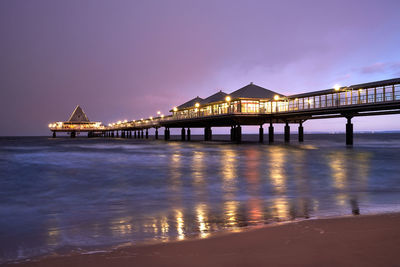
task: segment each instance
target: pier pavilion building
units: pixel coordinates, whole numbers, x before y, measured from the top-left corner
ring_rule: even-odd
[[[304,141],[303,124],[306,120],[319,119],[324,119],[344,117],[347,121],[345,128],[347,145],[353,145],[353,125],[351,121],[353,117],[362,116],[372,116],[394,114],[400,114],[400,78],[386,80],[347,86],[337,86],[329,89],[287,96],[251,83],[235,91],[228,93],[220,91],[206,98],[196,97],[170,110],[171,115],[165,116],[159,112],[157,116],[144,119],[129,121],[121,121],[104,126],[99,123],[94,123],[90,126],[84,124],[80,124],[76,121],[71,125],[67,123],[57,123],[49,125],[51,131],[66,131],[75,134],[71,130],[77,129],[88,132],[91,137],[94,131],[98,131],[104,136],[115,136],[139,138],[149,137],[149,128],[155,128],[155,138],[158,139],[158,129],[164,126],[164,140],[170,140],[170,128],[181,128],[181,140],[190,140],[190,128],[204,128],[204,140],[212,140],[212,127],[231,127],[231,141],[241,143],[241,127],[245,125],[259,125],[259,141],[263,143],[264,133],[263,125],[268,123],[268,139],[270,143],[274,141],[274,129],[273,124],[280,123],[285,124],[284,131],[284,138],[285,142],[290,142],[290,124],[298,124],[298,142]]]
[[[56,137],[56,132],[70,132],[71,137],[74,137],[81,132],[88,132],[90,136],[95,134],[95,132],[101,131],[104,127],[101,122],[91,122],[81,107],[78,104],[67,121],[61,122],[61,121],[49,124],[49,128],[53,131],[53,137]]]

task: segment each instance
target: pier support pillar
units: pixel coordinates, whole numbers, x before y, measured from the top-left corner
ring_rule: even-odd
[[[347,117],[346,132],[346,145],[353,145],[353,124],[351,122],[352,117]]]
[[[119,136],[119,131],[117,129],[116,134],[117,139]]]
[[[54,130],[52,133],[52,138],[56,138],[56,132]]]
[[[170,140],[170,132],[169,128],[165,128],[164,135],[164,139],[167,140],[165,141]]]
[[[298,141],[300,142],[304,142],[304,131],[303,126],[301,121],[300,124],[298,128]]]
[[[191,131],[189,127],[187,130],[187,141],[190,141],[191,139]]]
[[[142,140],[144,137],[144,132],[143,128],[140,132],[140,135],[142,136],[140,136]]]
[[[181,131],[181,141],[185,141],[186,137],[186,132],[185,128],[182,128]]]
[[[155,139],[158,140],[158,128],[155,128]]]
[[[212,139],[212,132],[211,127],[205,127],[204,132],[204,140],[207,141],[211,141]]]
[[[147,140],[149,137],[148,129],[146,129],[146,131],[145,136]]]
[[[71,136],[70,134],[71,138],[75,138],[76,136],[76,132],[72,131],[74,132],[71,132]]]
[[[286,124],[284,128],[284,141],[286,142],[290,142],[290,127],[287,121]]]
[[[268,129],[269,139],[269,143],[273,143],[274,141],[274,128],[272,122],[271,122],[269,127]]]
[[[129,131],[129,138],[132,138],[132,131]]]
[[[235,133],[236,131],[235,137],[236,143],[240,144],[242,141],[242,129],[240,125],[239,124],[236,128],[236,129]]]
[[[114,131],[111,132],[111,137],[114,137]]]
[[[260,125],[259,132],[259,143],[263,143],[264,139],[264,130],[262,125]]]
[[[231,126],[230,133],[230,139],[233,143],[234,139],[234,132],[235,130],[234,126]]]

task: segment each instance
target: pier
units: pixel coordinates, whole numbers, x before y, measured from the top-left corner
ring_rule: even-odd
[[[259,142],[264,143],[264,125],[268,125],[268,143],[274,143],[274,124],[284,124],[284,142],[291,142],[290,127],[297,127],[298,133],[298,142],[304,142],[304,123],[309,120],[337,118],[341,117],[346,118],[345,128],[346,132],[346,145],[353,145],[353,127],[352,118],[360,116],[370,116],[394,114],[400,114],[400,78],[392,79],[348,86],[337,86],[329,89],[287,96],[264,88],[251,83],[231,93],[227,93],[220,91],[204,99],[198,96],[170,110],[170,115],[165,116],[158,112],[157,116],[144,119],[112,123],[105,126],[98,122],[90,122],[82,109],[78,105],[68,121],[51,123],[49,127],[55,137],[57,132],[66,132],[72,137],[81,132],[87,133],[89,137],[99,136],[144,139],[149,139],[149,129],[155,128],[155,139],[159,139],[160,128],[164,129],[163,135],[165,141],[170,140],[170,129],[177,128],[181,130],[181,141],[191,141],[191,128],[204,128],[204,141],[212,141],[212,129],[216,127],[230,127],[230,141],[241,144],[242,138],[242,126],[259,126]]]

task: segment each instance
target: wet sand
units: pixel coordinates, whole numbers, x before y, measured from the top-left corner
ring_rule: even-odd
[[[47,257],[31,262],[19,263],[20,266],[125,266],[179,266],[400,266],[400,214],[383,214],[301,221],[287,224],[258,228],[239,233],[222,234],[206,239],[164,243],[120,248],[112,252],[83,255],[55,256]]]

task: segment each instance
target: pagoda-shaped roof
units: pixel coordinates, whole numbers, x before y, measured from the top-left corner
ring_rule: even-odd
[[[78,105],[72,113],[68,121],[68,122],[75,123],[81,123],[90,122],[88,118],[82,108]]]
[[[204,100],[198,96],[197,97],[190,100],[184,103],[177,107],[179,109],[183,109],[195,106],[196,103],[200,103]]]
[[[230,94],[231,98],[262,98],[273,99],[275,95],[279,95],[280,97],[284,97],[284,95],[275,92],[259,86],[252,83],[249,84],[235,91]]]
[[[200,103],[205,104],[206,104],[214,102],[225,101],[225,99],[227,95],[224,91],[223,93],[221,89],[220,91],[206,98]]]

